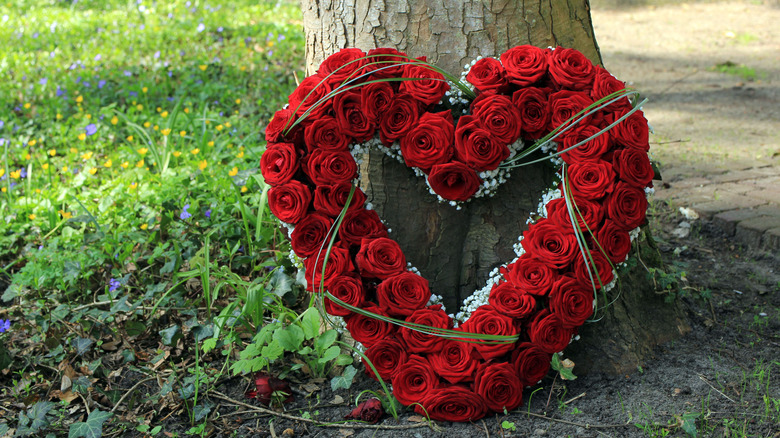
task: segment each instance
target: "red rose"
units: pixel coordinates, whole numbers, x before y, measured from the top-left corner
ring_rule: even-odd
[[[270,188],[268,192],[268,204],[271,211],[277,218],[283,222],[295,224],[299,222],[306,214],[312,199],[311,192],[307,186],[295,180],[291,180],[290,182]]]
[[[403,77],[404,65],[409,62],[410,58],[404,53],[392,48],[377,48],[371,49],[368,53],[368,64],[364,67],[364,71],[370,71],[373,79]]]
[[[529,45],[523,45],[514,47],[503,53],[500,57],[502,63],[508,80],[513,83],[522,87],[528,86],[537,82],[544,76],[547,71],[548,63],[548,51]]]
[[[284,403],[291,403],[294,399],[289,383],[285,381],[269,375],[260,371],[254,376],[255,390],[248,391],[245,395],[248,398],[253,398],[258,400],[263,404],[267,406],[273,404],[281,406]]]
[[[528,325],[527,329],[531,342],[547,353],[556,353],[561,351],[569,344],[572,334],[571,330],[564,327],[562,322],[558,316],[546,310],[542,310]]]
[[[531,87],[515,91],[512,97],[513,104],[519,109],[522,129],[522,136],[527,139],[534,140],[541,138],[549,131],[550,119],[550,112],[548,98],[549,92],[545,89]]]
[[[388,111],[393,102],[395,93],[389,82],[376,82],[365,85],[360,88],[363,110],[372,123],[378,123],[382,114]]]
[[[604,257],[600,251],[591,249],[586,266],[585,258],[581,255],[575,258],[574,269],[575,278],[585,287],[599,289],[604,285],[609,284],[614,278],[614,274],[613,269],[608,260]]]
[[[353,157],[348,151],[337,152],[320,149],[315,149],[309,156],[304,170],[315,185],[329,185],[339,183],[347,183],[357,177],[357,166]]]
[[[400,330],[401,335],[407,346],[409,351],[423,353],[434,353],[440,350],[443,345],[444,338],[439,336],[428,334],[402,326]],[[453,329],[453,320],[442,310],[441,305],[435,305],[427,308],[417,310],[406,319],[407,323],[423,325],[430,327],[445,329]]]
[[[597,134],[601,130],[594,125],[588,125],[575,129],[569,130],[563,135],[561,143],[558,146],[558,152],[566,150],[561,156],[566,163],[571,164],[578,162],[589,160],[597,160],[609,150],[611,145],[609,134],[605,132],[590,140],[572,149],[569,149],[580,143]]]
[[[505,76],[503,67],[500,61],[491,57],[487,57],[479,60],[472,66],[466,76],[466,80],[470,83],[474,85],[477,90],[484,92],[490,91],[495,92],[503,91],[507,86],[507,81]]]
[[[549,220],[543,219],[530,225],[528,230],[524,233],[524,237],[521,242],[524,249],[534,257],[550,266],[560,269],[564,268],[570,264],[573,258],[578,251],[578,246],[576,238],[572,228],[566,228],[562,227]]]
[[[640,150],[645,152],[649,151],[649,128],[648,123],[641,110],[637,110],[621,122],[612,128],[609,132],[613,140],[616,144]],[[611,114],[606,119],[610,124],[621,117],[626,114],[629,110]]]
[[[451,163],[438,164],[433,166],[428,176],[428,183],[435,193],[445,199],[455,201],[464,201],[468,199],[476,193],[481,183],[481,181],[475,172],[463,163],[457,162],[449,162]]]
[[[567,169],[567,180],[571,187],[575,196],[586,198],[592,200],[597,200],[602,198],[613,190],[615,177],[614,171],[610,163],[602,160],[597,161],[588,161],[571,164]]]
[[[345,274],[330,279],[327,291],[335,297],[345,303],[355,307],[362,307],[365,300],[365,293],[361,279],[357,275]],[[324,297],[324,307],[329,314],[339,316],[345,316],[350,315],[352,311],[336,303],[327,297]]]
[[[495,308],[489,305],[484,305],[477,308],[472,314],[466,322],[461,325],[460,329],[465,332],[494,335],[513,336],[518,335],[520,331],[512,319],[497,312]],[[475,341],[474,346],[475,350],[486,360],[490,360],[501,356],[512,350],[515,344],[510,342],[498,343],[494,343]]]
[[[323,116],[314,120],[305,127],[305,141],[307,149],[310,152],[316,148],[320,148],[330,151],[343,151],[348,150],[348,145],[352,139],[349,136],[345,135],[338,122],[334,117],[328,116]]]
[[[408,271],[404,271],[399,274],[390,277],[381,282],[377,288],[377,299],[380,307],[384,309],[388,315],[405,317],[411,315],[416,311],[425,307],[431,295],[427,280],[419,275]]]
[[[550,125],[551,130],[559,127],[563,128],[568,120],[574,117],[570,123],[576,123],[575,127],[579,127],[591,124],[593,118],[593,114],[585,116],[586,111],[579,115],[576,115],[593,103],[589,96],[585,93],[576,91],[565,90],[561,90],[550,95],[549,99],[551,116]]]
[[[642,189],[650,185],[654,176],[654,171],[646,152],[632,148],[616,151],[613,155],[613,167],[621,180],[634,187]]]
[[[417,100],[426,105],[434,104],[440,101],[444,96],[449,87],[448,83],[442,74],[434,70],[433,67],[425,65],[420,62],[404,65],[403,77],[413,79],[402,81],[400,85],[400,91],[414,96]]]
[[[380,115],[380,120],[379,127],[381,140],[386,147],[390,147],[392,143],[400,139],[410,131],[417,123],[420,116],[419,104],[410,94],[397,94],[388,109]]]
[[[609,259],[615,264],[621,263],[625,261],[631,248],[631,242],[630,237],[627,231],[610,219],[607,219],[600,229],[596,232],[595,237],[601,247],[606,253]],[[594,248],[598,248],[596,245]]]
[[[510,152],[506,143],[500,141],[487,129],[483,127],[476,116],[471,116],[467,115],[460,117],[455,133],[455,141],[456,157],[471,168],[477,171],[494,170],[499,166],[501,162],[509,156]]]
[[[375,343],[364,352],[365,355],[374,367],[381,378],[385,380],[391,380],[396,374],[400,366],[407,361],[407,352],[404,346],[394,337],[388,337]],[[366,374],[372,378],[376,379],[374,372],[366,362]]]
[[[351,183],[340,183],[335,185],[319,186],[315,189],[314,200],[314,206],[317,211],[332,217],[336,217],[340,215],[352,189]],[[366,200],[366,195],[360,188],[356,187],[347,211],[353,211],[362,208]]]
[[[393,394],[400,403],[407,406],[412,404],[421,402],[426,395],[439,386],[438,378],[426,359],[418,355],[409,355],[408,360],[398,366],[398,370],[392,380],[393,390]]]
[[[432,367],[438,375],[453,384],[460,382],[467,382],[473,380],[475,371],[478,363],[473,356],[473,345],[468,342],[447,339],[443,339],[441,343],[441,349],[436,353],[427,357]]]
[[[361,244],[361,247],[356,257],[356,262],[361,273],[364,277],[373,278],[385,279],[400,273],[404,271],[406,267],[406,259],[398,243],[388,238],[377,238],[373,239],[364,239]]]
[[[393,324],[381,320],[375,317],[362,314],[355,313],[345,318],[347,328],[352,338],[359,342],[369,349],[378,342],[392,335],[395,330]],[[381,309],[372,305],[363,307],[364,311],[386,316]]]
[[[591,98],[595,101],[603,98],[618,91],[625,89],[625,83],[617,79],[605,69],[596,65],[593,86],[590,93]],[[631,105],[628,95],[623,97],[603,109],[609,111],[630,109]]]
[[[482,93],[472,102],[471,106],[472,114],[478,118],[482,127],[489,131],[492,135],[500,141],[506,144],[513,144],[520,136],[522,127],[521,122],[522,115],[518,109],[507,96],[489,93]]]
[[[506,275],[508,281],[518,288],[526,293],[538,296],[544,296],[548,294],[558,274],[551,269],[546,263],[534,258],[530,255],[526,254],[507,267],[509,271]]]
[[[555,83],[564,88],[575,90],[591,90],[593,79],[596,71],[591,61],[576,49],[558,47],[551,53],[550,60],[549,73]]]
[[[424,113],[417,123],[400,141],[401,152],[407,166],[427,170],[431,169],[434,165],[449,162],[454,153],[453,145],[455,128],[451,111],[437,113]]]
[[[306,111],[310,111],[305,117],[308,119],[315,119],[329,113],[332,107],[332,98],[324,99],[332,89],[329,83],[325,82],[323,76],[315,74],[304,79],[292,93],[289,97],[289,108],[294,112],[297,117],[301,117]]]
[[[600,204],[581,197],[576,197],[572,200],[573,210],[580,230],[587,234],[587,230],[595,231],[603,218],[603,211]],[[566,204],[565,198],[558,198],[550,201],[545,207],[548,219],[555,223],[559,226],[574,230],[572,225],[570,213]]]
[[[376,424],[384,415],[384,410],[379,399],[375,398],[370,398],[360,404],[343,418],[361,421],[371,424]]]
[[[520,289],[508,282],[504,282],[497,285],[492,288],[489,295],[489,304],[495,308],[498,312],[510,317],[519,319],[529,317],[535,310],[536,304],[536,300],[534,296]]]
[[[518,407],[522,404],[522,387],[514,368],[510,363],[503,362],[503,363],[483,363],[477,371],[474,386],[474,391],[483,398],[488,409],[498,413],[502,413],[506,411],[510,411]]]
[[[531,386],[535,385],[545,377],[549,371],[552,357],[552,354],[544,351],[534,344],[529,342],[519,344],[513,355],[513,363],[518,377],[523,386]]]
[[[309,257],[321,251],[324,252],[327,248],[330,228],[333,224],[333,220],[327,216],[317,213],[312,213],[303,218],[295,227],[290,236],[291,245],[296,254],[300,257]]]
[[[464,422],[477,420],[485,416],[487,409],[483,399],[468,388],[458,385],[439,388],[430,391],[422,401],[422,406],[416,405],[415,412],[421,415],[426,415],[434,420],[443,421]]]
[[[340,127],[343,133],[353,138],[360,143],[373,137],[376,129],[375,123],[365,112],[362,105],[361,95],[360,91],[355,90],[351,90],[340,93],[333,98],[333,108]]]
[[[366,59],[360,59],[367,55],[361,50],[356,48],[344,48],[326,58],[319,67],[317,74],[323,78],[327,77],[327,81],[332,84],[334,88],[341,84],[344,80],[357,78],[358,74],[352,74],[366,64]]]
[[[265,151],[261,157],[260,164],[261,171],[265,182],[272,186],[279,185],[290,181],[299,168],[298,157],[294,145],[287,143],[269,143]]]
[[[606,204],[609,215],[616,224],[626,230],[631,230],[641,225],[645,222],[645,217],[648,204],[644,190],[632,186],[621,181],[617,183],[613,192],[607,200]]]
[[[265,138],[268,143],[279,142],[283,139],[283,131],[291,126],[294,120],[294,112],[288,108],[276,111],[266,128]]]
[[[338,232],[341,240],[350,245],[360,245],[364,238],[372,239],[382,237],[388,238],[387,229],[380,219],[377,213],[373,210],[358,209],[358,210],[348,211],[343,220],[340,228]]]
[[[353,271],[354,267],[348,250],[343,248],[334,246],[331,250],[329,257],[325,266],[324,285],[326,290],[330,285],[332,280],[345,273]],[[317,257],[309,257],[304,260],[305,274],[305,278],[307,282],[307,290],[314,292],[322,292],[321,284],[323,277],[322,273],[325,262],[325,255],[326,251],[324,248]]]
[[[549,310],[559,318],[565,328],[575,329],[580,326],[593,314],[594,308],[594,302],[593,289],[583,287],[581,283],[575,278],[570,276],[562,276],[555,284],[549,296]]]

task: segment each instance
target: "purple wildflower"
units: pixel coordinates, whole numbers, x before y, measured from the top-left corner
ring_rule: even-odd
[[[101,89],[105,86],[106,82],[105,80],[100,80],[97,85],[99,89]]]
[[[92,136],[93,135],[97,132],[97,128],[95,124],[88,124],[85,128],[86,133],[88,136]]]
[[[208,209],[204,214],[206,218],[210,219],[212,210],[210,209]]]
[[[200,33],[204,31],[205,29],[205,25],[203,23],[199,23],[199,25],[197,27],[197,32]]]
[[[0,319],[0,333],[6,332],[6,331],[10,330],[10,325],[11,327],[10,320],[6,320]]]
[[[112,277],[109,281],[109,292],[113,292],[117,290],[121,285],[121,283],[117,280],[113,278]]]
[[[183,220],[189,219],[192,215],[188,212],[188,208],[190,207],[190,204],[185,204],[180,215],[180,219]]]

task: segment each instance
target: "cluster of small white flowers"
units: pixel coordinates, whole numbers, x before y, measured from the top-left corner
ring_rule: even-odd
[[[490,292],[494,285],[503,279],[501,274],[499,268],[495,268],[490,272],[489,277],[484,287],[476,291],[464,300],[463,304],[459,312],[455,316],[456,321],[461,325],[465,322],[478,307],[488,304],[488,300]]]
[[[655,189],[652,187],[647,187],[643,190],[645,191],[646,198],[650,199],[654,194],[655,193]]]
[[[630,240],[633,242],[639,235],[641,231],[641,227],[638,227],[634,229],[629,231]]]
[[[537,209],[537,213],[542,217],[546,218],[547,214],[546,205],[551,201],[562,197],[561,189],[557,188],[554,188],[543,194],[541,200],[538,205]]]

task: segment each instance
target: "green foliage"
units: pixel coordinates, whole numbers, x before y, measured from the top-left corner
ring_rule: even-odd
[[[86,422],[77,422],[72,424],[69,429],[68,438],[99,438],[103,436],[102,431],[104,423],[112,416],[112,412],[105,412],[98,410],[94,410],[89,414]]]
[[[727,61],[714,66],[709,70],[731,75],[737,76],[747,81],[752,81],[756,79],[757,75],[755,69],[754,69],[743,64],[737,64],[730,61]]]
[[[340,347],[336,344],[338,333],[333,328],[320,332],[321,322],[319,313],[316,308],[311,307],[298,316],[293,313],[286,314],[283,319],[267,324],[261,328],[253,340],[240,354],[240,359],[230,367],[234,374],[260,371],[283,357],[300,359],[300,362],[292,366],[281,375],[282,377],[291,371],[302,370],[314,378],[325,377],[334,367],[352,364],[353,359],[350,355],[341,353]],[[354,374],[348,379],[350,384]]]

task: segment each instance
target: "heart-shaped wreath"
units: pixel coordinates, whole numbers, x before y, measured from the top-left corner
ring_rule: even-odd
[[[648,125],[631,90],[575,49],[525,46],[513,47],[498,58],[482,58],[469,64],[460,78],[392,49],[344,49],[326,59],[315,74],[304,79],[289,97],[289,105],[277,112],[266,129],[267,148],[261,159],[261,171],[270,189],[267,197],[272,213],[290,228],[292,249],[303,261],[309,290],[323,297],[326,312],[343,318],[352,337],[362,345],[367,374],[390,381],[397,400],[436,420],[468,421],[521,406],[523,387],[536,384],[549,370],[553,355],[564,350],[597,306],[596,295],[614,286],[615,267],[626,260],[638,227],[644,223],[653,172],[648,156]],[[424,179],[433,194],[455,206],[476,197],[492,195],[514,167],[530,163],[528,156],[538,149],[558,167],[558,184],[544,195],[538,212],[515,248],[518,258],[496,269],[486,286],[467,299],[458,315],[448,315],[417,270],[408,266],[400,246],[388,237],[388,229],[366,201],[366,195],[353,184],[358,177],[360,155],[373,145],[402,161]]]

